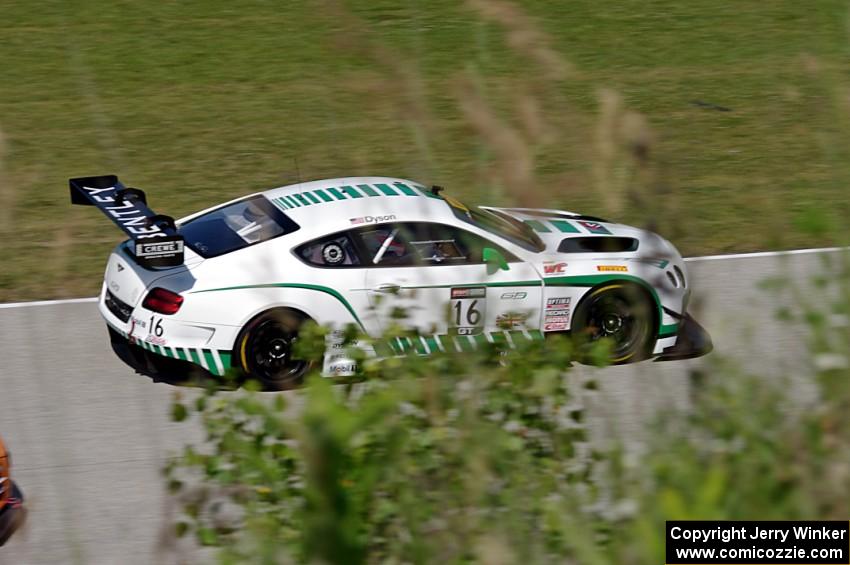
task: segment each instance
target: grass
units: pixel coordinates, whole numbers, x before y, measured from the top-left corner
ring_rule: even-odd
[[[689,255],[843,243],[806,229],[814,221],[841,223],[850,209],[844,167],[850,148],[841,134],[846,94],[837,87],[848,70],[847,5],[841,0],[793,1],[621,0],[603,5],[589,0],[526,0],[514,6],[499,2],[407,1],[173,2],[163,3],[0,0],[0,58],[4,80],[0,90],[0,301],[86,295],[96,292],[107,252],[121,235],[92,210],[69,207],[67,177],[115,172],[128,184],[146,189],[155,210],[179,216],[246,193],[303,179],[362,174],[398,175],[447,186],[450,192],[471,200],[505,203],[523,200],[654,226]]]

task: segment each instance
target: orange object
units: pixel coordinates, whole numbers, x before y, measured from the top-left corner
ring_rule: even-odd
[[[10,474],[11,463],[9,453],[0,439],[0,546],[4,545],[9,538],[21,525],[25,521],[26,512],[23,506],[23,496],[20,490],[12,481]]]
[[[0,438],[0,509],[4,506],[9,499],[12,488],[10,473],[10,461],[4,444]]]

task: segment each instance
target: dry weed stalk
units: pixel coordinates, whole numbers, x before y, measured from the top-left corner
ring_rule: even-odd
[[[505,30],[507,46],[533,63],[541,72],[512,81],[513,119],[503,119],[486,99],[482,88],[475,86],[482,83],[481,77],[469,73],[458,81],[456,92],[460,108],[496,161],[495,167],[488,169],[484,181],[506,189],[518,204],[529,207],[542,205],[544,194],[556,194],[557,190],[543,190],[543,184],[536,178],[537,154],[549,146],[555,146],[569,129],[562,124],[565,104],[559,93],[559,84],[572,70],[572,66],[551,45],[550,39],[518,5],[502,0],[467,0],[467,6],[480,15],[484,20],[498,24]],[[553,100],[559,103],[557,109],[545,107]]]
[[[547,79],[555,81],[565,79],[572,70],[572,66],[552,47],[548,36],[538,28],[531,18],[517,5],[504,0],[467,0],[467,5],[477,11],[484,19],[500,25],[506,30],[508,46],[537,63],[544,72]]]
[[[7,232],[11,232],[12,224],[12,210],[14,203],[14,193],[11,184],[6,175],[4,166],[6,151],[6,141],[2,128],[0,128],[0,233]]]
[[[602,197],[606,212],[615,216],[623,214],[630,205],[648,212],[653,199],[650,189],[653,185],[660,187],[655,181],[655,176],[650,157],[655,137],[645,117],[641,114],[627,109],[620,95],[613,90],[604,89],[599,92],[599,117],[594,135],[595,156],[593,162],[594,188]]]
[[[434,156],[432,140],[435,136],[435,125],[437,121],[429,109],[424,79],[415,62],[404,57],[397,51],[392,50],[379,40],[373,38],[369,31],[371,27],[365,23],[339,0],[324,0],[320,3],[326,15],[338,26],[345,32],[332,35],[340,51],[357,53],[366,58],[374,61],[388,73],[376,79],[375,94],[385,101],[395,105],[399,116],[411,127],[412,136],[424,163],[423,176],[433,176],[438,169],[437,161]]]
[[[495,155],[496,165],[488,180],[508,189],[516,199],[519,205],[529,207],[536,205],[538,200],[534,180],[534,156],[531,148],[534,144],[534,140],[523,136],[518,129],[511,126],[499,118],[483,97],[471,77],[467,76],[458,81],[456,91],[461,110],[483,140]],[[532,119],[524,128],[526,132],[534,132],[536,123]],[[533,106],[533,102],[526,101],[526,106]]]

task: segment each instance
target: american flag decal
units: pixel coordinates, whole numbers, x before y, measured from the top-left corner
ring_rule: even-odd
[[[350,221],[351,225],[356,225],[361,224],[365,222],[365,218],[364,217],[360,217],[358,218],[351,218]]]
[[[588,221],[578,221],[578,223],[588,230],[590,233],[599,234],[612,234],[609,230],[600,224],[596,222]]]

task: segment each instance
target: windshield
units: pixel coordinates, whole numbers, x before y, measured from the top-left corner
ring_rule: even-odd
[[[178,233],[184,237],[186,245],[205,258],[215,257],[295,231],[300,227],[261,195],[230,204],[188,221],[179,227]]]
[[[446,200],[455,216],[465,222],[501,237],[529,251],[540,252],[545,249],[545,245],[532,229],[524,223],[508,215],[495,211],[478,208],[469,208],[460,202],[447,196]]]

